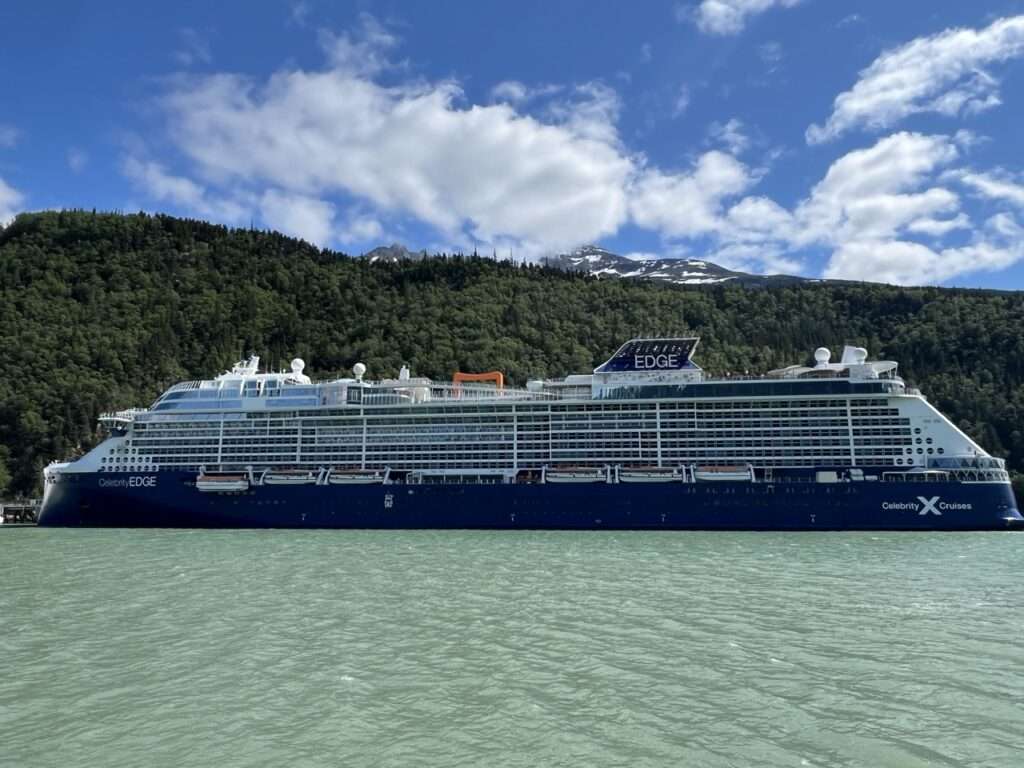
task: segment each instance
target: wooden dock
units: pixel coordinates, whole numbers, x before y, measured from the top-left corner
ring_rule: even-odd
[[[28,499],[26,500],[0,501],[0,526],[23,526],[36,524],[41,503],[39,499]]]

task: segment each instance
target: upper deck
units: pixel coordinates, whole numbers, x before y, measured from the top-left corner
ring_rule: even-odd
[[[852,466],[921,469],[937,458],[975,460],[986,453],[898,378],[894,362],[868,362],[864,350],[846,349],[840,362],[832,364],[827,350],[818,349],[813,366],[790,366],[759,376],[709,376],[690,359],[698,340],[631,340],[593,373],[528,382],[525,388],[506,387],[497,372],[440,383],[412,376],[404,366],[395,379],[367,381],[363,364],[353,366],[353,376],[314,383],[302,373],[302,361],[295,361],[290,372],[260,373],[255,358],[214,379],[182,383],[170,388],[146,411],[105,415],[104,421],[126,445],[110,447],[98,466],[116,470],[120,466],[322,466],[420,469],[504,469],[564,464],[573,466],[711,464],[743,463],[759,468]]]
[[[825,348],[817,349],[815,366],[791,366],[759,376],[709,376],[691,359],[699,338],[636,338],[623,344],[612,357],[589,374],[575,374],[560,379],[530,380],[524,388],[436,381],[412,377],[404,366],[396,379],[364,380],[365,366],[356,363],[353,376],[314,383],[303,373],[304,363],[295,359],[289,372],[259,372],[257,356],[235,365],[232,370],[211,380],[182,382],[169,388],[149,409],[150,413],[232,410],[290,410],[322,407],[415,405],[429,403],[588,401],[795,396],[828,396],[905,393],[905,386],[896,374],[896,362],[867,362],[865,350],[846,347],[841,363],[829,363],[830,355]]]

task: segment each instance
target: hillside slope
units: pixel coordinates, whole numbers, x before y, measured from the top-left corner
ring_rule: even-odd
[[[393,375],[404,362],[417,374],[441,378],[456,370],[503,370],[514,380],[589,370],[630,336],[643,333],[698,333],[703,337],[697,360],[710,371],[757,371],[808,360],[815,346],[862,345],[874,355],[900,360],[902,374],[925,391],[953,420],[1021,472],[1024,459],[1024,294],[872,285],[793,284],[750,290],[734,284],[690,287],[590,277],[541,266],[518,266],[477,258],[444,257],[393,263],[351,259],[275,233],[236,230],[172,217],[65,212],[22,215],[0,234],[0,485],[9,483],[9,493],[35,490],[44,464],[87,447],[95,438],[95,418],[102,410],[147,404],[170,382],[217,374],[251,350],[273,365],[301,355],[314,376],[336,375],[362,360],[372,376]]]

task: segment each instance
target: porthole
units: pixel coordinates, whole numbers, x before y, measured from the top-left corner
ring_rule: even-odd
[[[901,458],[897,458],[896,461],[897,464],[902,465],[903,463],[903,459]]]
[[[936,451],[940,454],[944,454],[944,449],[943,447],[939,447]]]
[[[915,439],[916,444],[920,444],[922,443],[922,439],[919,437]]]
[[[926,438],[925,442],[930,445],[933,443],[933,438],[929,437],[927,438]]]
[[[914,431],[915,434],[920,434],[921,432],[921,428],[915,428]]]
[[[918,454],[922,454],[923,453],[923,449],[921,448],[917,448],[917,452]]]
[[[930,447],[927,449],[927,453],[930,455],[934,453],[934,449]]]

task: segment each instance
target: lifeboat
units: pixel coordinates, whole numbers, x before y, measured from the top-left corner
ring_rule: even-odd
[[[332,469],[329,474],[327,480],[329,484],[336,485],[356,485],[379,484],[384,483],[388,475],[388,470],[381,471],[369,469],[365,470],[361,469]]]
[[[550,468],[545,470],[545,481],[549,483],[594,483],[607,481],[607,472],[605,468],[580,467],[561,467],[557,468]]]
[[[654,483],[679,482],[684,478],[682,472],[679,468],[671,467],[623,467],[618,470],[618,481],[625,483]]]
[[[268,470],[263,476],[263,483],[269,485],[310,485],[317,483],[317,473],[311,470]]]
[[[726,481],[739,482],[752,480],[752,471],[749,465],[707,465],[694,467],[694,479],[700,481]]]
[[[222,474],[201,474],[197,477],[195,485],[198,490],[204,492],[237,492],[249,490],[249,479],[244,475]]]

